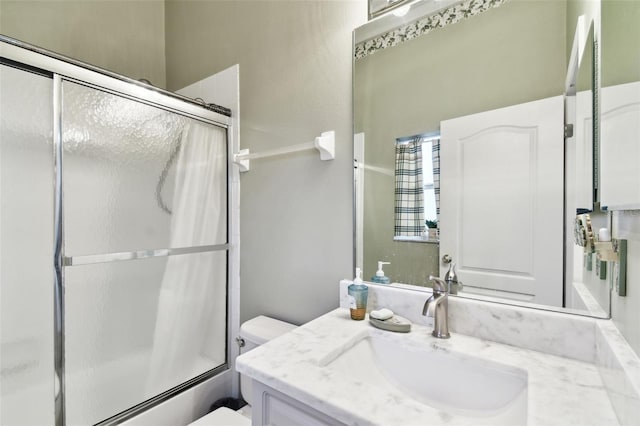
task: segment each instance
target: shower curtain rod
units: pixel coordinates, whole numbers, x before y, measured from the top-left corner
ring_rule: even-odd
[[[313,149],[317,149],[320,154],[320,159],[324,161],[335,159],[335,131],[325,131],[312,142],[309,142],[286,147],[267,150],[260,153],[255,153],[251,154],[249,149],[243,149],[234,155],[234,161],[239,167],[241,172],[246,172],[250,170],[250,160],[255,159],[264,158],[292,153]]]

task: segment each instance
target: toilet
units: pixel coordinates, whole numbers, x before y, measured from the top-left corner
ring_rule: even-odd
[[[240,328],[240,337],[244,343],[240,348],[240,354],[245,353],[283,334],[296,328],[296,326],[286,322],[260,315],[243,323]],[[250,426],[251,422],[250,418],[240,413],[225,407],[221,407],[189,424],[189,426]],[[240,374],[240,389],[242,397],[249,405],[242,408],[241,411],[248,411],[252,403],[252,380],[248,377]]]

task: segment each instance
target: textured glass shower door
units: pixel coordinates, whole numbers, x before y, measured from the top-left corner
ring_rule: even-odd
[[[100,422],[226,363],[227,273],[227,149],[226,130],[152,105],[70,81],[62,83],[62,194],[64,203],[65,374],[66,423],[70,425]]]
[[[53,280],[54,232],[53,183],[54,171],[52,137],[52,76],[41,75],[0,64],[0,338],[0,425],[45,425],[54,423],[54,407]]]

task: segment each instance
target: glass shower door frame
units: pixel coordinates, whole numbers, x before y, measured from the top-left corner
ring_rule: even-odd
[[[31,72],[36,69],[53,76],[53,110],[54,180],[55,184],[54,215],[55,252],[54,257],[54,322],[55,420],[56,426],[65,426],[65,330],[64,267],[100,262],[170,256],[191,253],[226,251],[226,287],[227,311],[225,317],[229,318],[229,276],[230,254],[229,234],[232,223],[229,204],[230,192],[229,179],[230,167],[229,142],[230,110],[213,104],[203,105],[194,100],[140,83],[136,81],[0,35],[0,58],[17,63],[17,67]],[[63,145],[62,134],[62,81],[77,83],[201,121],[225,129],[226,137],[227,178],[226,185],[227,206],[226,211],[227,239],[225,244],[194,247],[112,253],[106,256],[86,256],[66,257],[64,247]],[[174,387],[152,398],[98,423],[99,425],[116,424],[126,420],[228,369],[230,349],[228,345],[229,335],[225,339],[225,363]]]
[[[65,251],[64,212],[64,191],[63,184],[64,156],[62,128],[63,124],[62,103],[62,85],[67,81],[83,85],[98,90],[157,107],[157,105],[131,95],[118,93],[100,86],[54,74],[54,99],[55,105],[54,136],[56,180],[56,206],[55,210],[56,246],[55,258],[56,264],[55,316],[56,320],[55,334],[56,372],[61,391],[56,399],[56,411],[62,418],[59,424],[65,424],[65,414],[68,401],[66,401],[65,365],[66,361],[65,350],[65,316],[64,283],[66,282],[64,274],[65,267],[129,260],[162,257],[218,251],[227,251],[226,275],[228,279],[228,260],[229,243],[192,247],[110,253],[102,255],[67,256]],[[228,351],[225,347],[227,355],[224,363],[168,390],[96,424],[107,425],[116,424],[131,418],[202,382],[228,369]],[[227,242],[229,233],[229,212],[227,207]],[[227,200],[229,189],[227,176]],[[228,141],[227,143],[227,159],[228,157]],[[229,293],[227,280],[227,295]]]

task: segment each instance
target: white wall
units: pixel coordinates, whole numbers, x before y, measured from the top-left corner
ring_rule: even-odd
[[[611,309],[613,321],[637,354],[640,354],[640,211],[625,211],[621,212],[613,212],[613,238],[627,239],[628,250],[627,267],[627,295],[621,298],[613,289],[611,297]]]
[[[352,275],[353,226],[351,76],[351,31],[366,20],[367,4],[365,0],[351,1],[277,1],[189,2],[167,1],[166,8],[167,83],[170,90],[183,86],[236,63],[240,64],[241,146],[254,152],[306,142],[328,130],[336,130],[336,160],[321,162],[317,153],[312,151],[280,157],[253,161],[250,172],[242,175],[241,218],[241,319],[246,320],[261,313],[298,324],[308,321],[338,306],[337,281]]]

